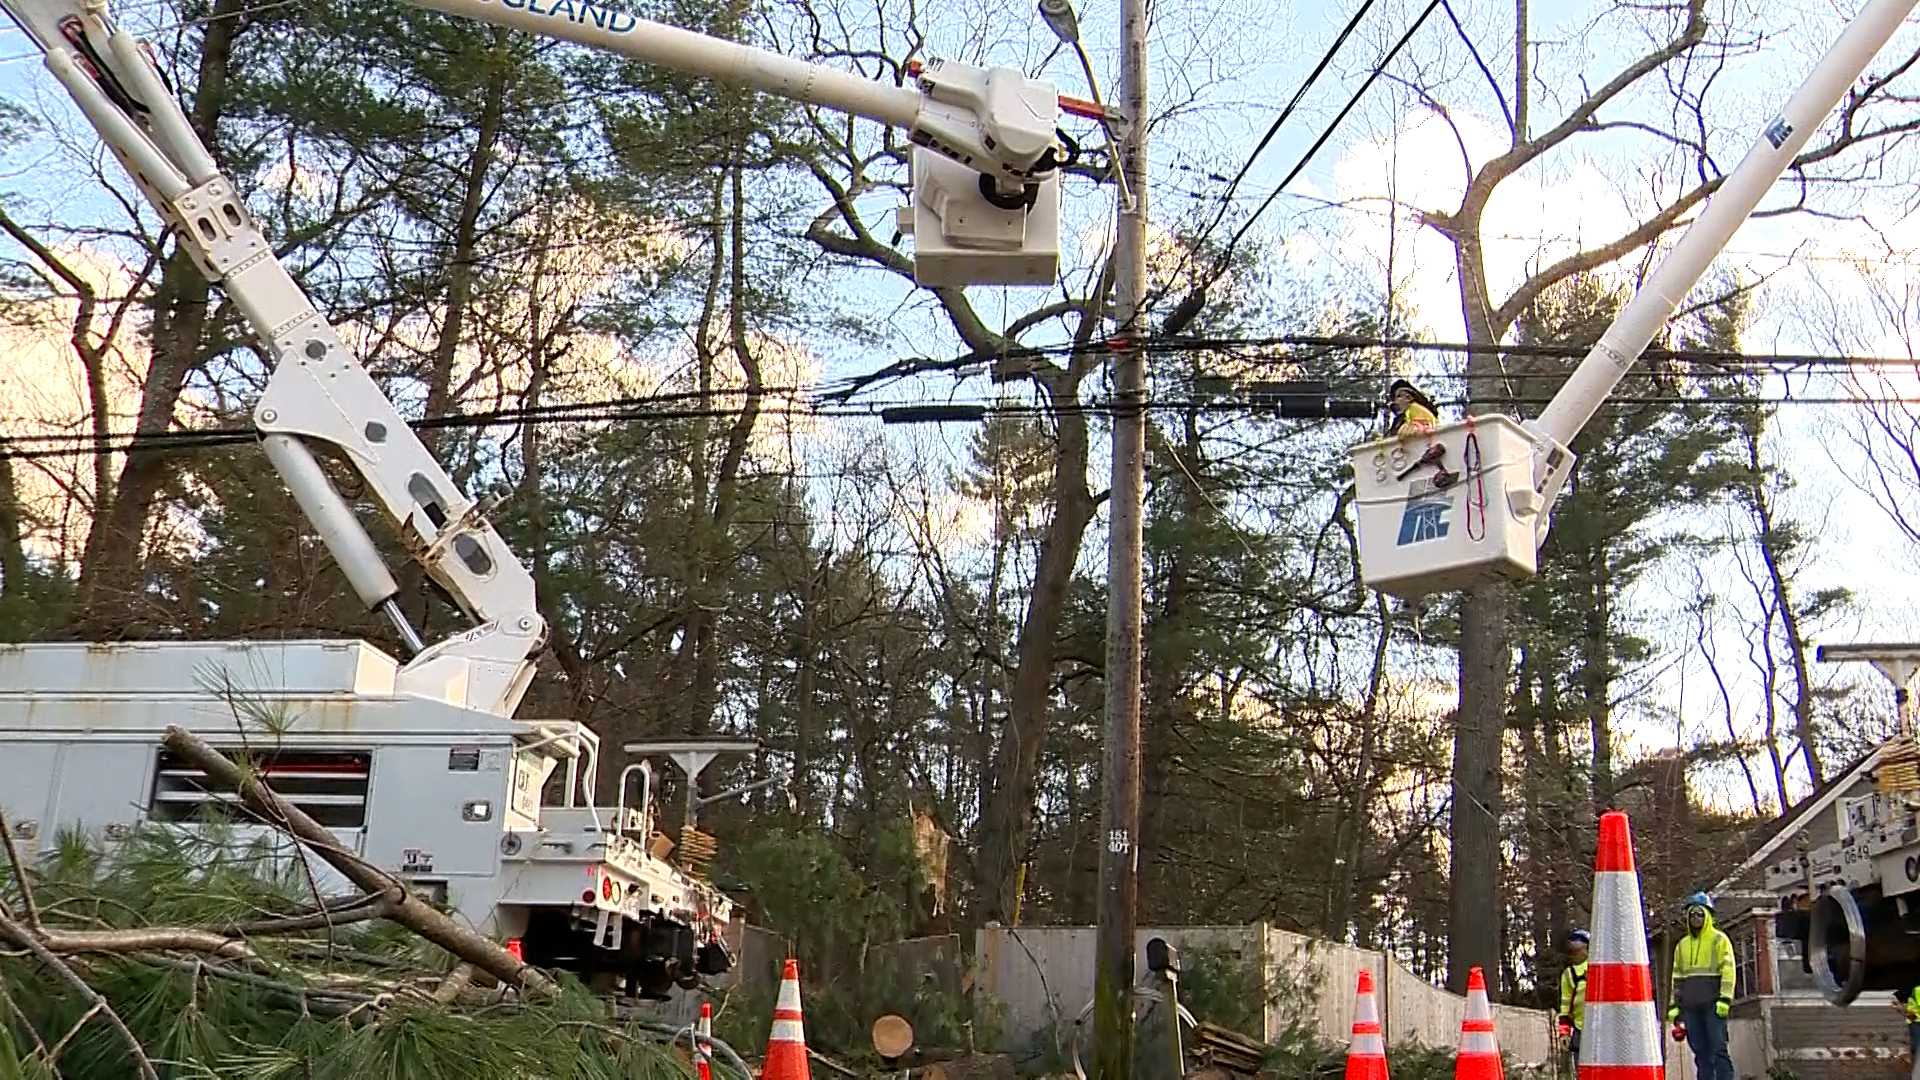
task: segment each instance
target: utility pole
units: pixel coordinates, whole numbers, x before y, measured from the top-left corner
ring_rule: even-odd
[[[1112,376],[1115,398],[1110,495],[1109,598],[1106,657],[1104,804],[1094,1016],[1094,1080],[1131,1080],[1133,1040],[1132,989],[1134,979],[1139,817],[1141,804],[1142,574],[1146,375],[1142,341],[1149,333],[1140,312],[1146,293],[1147,148],[1147,21],[1145,0],[1121,0],[1122,45],[1119,108],[1127,124],[1121,146],[1121,199],[1115,248],[1115,323],[1118,329]]]

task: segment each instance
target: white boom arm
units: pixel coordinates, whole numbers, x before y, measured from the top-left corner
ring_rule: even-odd
[[[1569,444],[1606,399],[1772,186],[1787,169],[1821,123],[1915,7],[1916,0],[1869,0],[1720,188],[1697,219],[1610,326],[1540,416],[1528,426],[1556,445]]]
[[[407,0],[416,6],[585,45],[667,68],[760,90],[780,97],[850,113],[906,130],[911,140],[991,177],[1010,196],[1053,173],[1059,106],[1054,87],[1007,68],[983,69],[949,61],[933,60],[919,76],[920,91],[867,79],[841,70],[644,19],[590,0]]]
[[[103,4],[55,0],[0,0],[3,9],[43,48],[46,64],[169,225],[209,282],[220,284],[255,333],[274,370],[253,415],[267,454],[367,608],[385,611],[415,654],[400,673],[400,688],[510,716],[529,682],[547,629],[536,608],[533,581],[477,507],[444,471],[284,267],[195,132],[138,41],[109,21]],[[308,441],[332,447],[359,472],[414,558],[477,625],[473,629],[425,648],[395,601],[399,588],[364,528],[322,471]]]
[[[414,655],[400,672],[398,688],[510,717],[519,705],[546,637],[531,578],[475,504],[459,490],[284,267],[199,138],[139,42],[111,22],[103,0],[0,0],[0,7],[35,40],[52,72],[168,224],[208,281],[221,286],[254,331],[274,370],[253,414],[265,451],[366,607],[386,613]],[[1052,87],[1014,71],[935,62],[920,74],[918,92],[644,20],[582,0],[413,0],[421,6],[562,38],[904,127],[915,144],[944,156],[940,162],[915,157],[916,255],[929,259],[928,284],[1052,282],[1057,259],[1057,98]],[[414,558],[477,625],[427,647],[396,604],[398,586],[363,526],[323,472],[310,443],[332,447],[361,475]],[[954,182],[955,170],[976,178],[973,192]]]
[[[1407,597],[1532,576],[1549,527],[1552,505],[1571,473],[1575,458],[1569,447],[1760,201],[1920,0],[1869,0],[1862,9],[1607,330],[1538,418],[1521,424],[1496,413],[1433,428],[1420,440],[1417,428],[1352,448],[1361,579],[1374,589]]]

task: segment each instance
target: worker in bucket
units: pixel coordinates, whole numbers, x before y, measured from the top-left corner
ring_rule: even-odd
[[[1389,405],[1392,416],[1387,434],[1403,436],[1431,432],[1437,424],[1437,407],[1432,400],[1405,379],[1396,379],[1389,387]]]
[[[1568,933],[1565,944],[1568,963],[1561,976],[1558,1027],[1559,1036],[1576,1067],[1579,1059],[1581,1033],[1584,1026],[1584,1013],[1590,936],[1587,930],[1575,928]]]
[[[1727,1020],[1735,989],[1735,964],[1731,940],[1713,924],[1713,901],[1705,892],[1696,892],[1683,902],[1687,929],[1675,945],[1672,972],[1672,999],[1668,1013],[1676,1041],[1684,1036],[1694,1054],[1698,1080],[1737,1080],[1729,1054]]]

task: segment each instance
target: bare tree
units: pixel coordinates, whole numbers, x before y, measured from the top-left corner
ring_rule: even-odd
[[[1497,349],[1522,312],[1553,284],[1633,256],[1686,223],[1724,181],[1706,134],[1713,129],[1708,99],[1719,75],[1738,57],[1759,47],[1746,29],[1713,25],[1706,0],[1606,6],[1588,26],[1588,34],[1643,35],[1653,42],[1647,50],[1595,83],[1577,68],[1584,49],[1565,49],[1576,57],[1565,71],[1540,62],[1502,88],[1483,64],[1487,84],[1471,91],[1483,101],[1491,94],[1509,131],[1505,150],[1477,162],[1455,109],[1469,107],[1442,84],[1445,56],[1399,82],[1452,132],[1466,178],[1460,199],[1451,208],[1399,207],[1451,244],[1467,341],[1478,347],[1466,364],[1470,396],[1480,412],[1507,408],[1515,393]],[[1481,916],[1496,908],[1500,890],[1501,759],[1508,685],[1512,672],[1508,593],[1497,586],[1472,592],[1463,603],[1459,648],[1460,710],[1454,762],[1448,983],[1462,990],[1469,966],[1492,966],[1501,955],[1498,922]],[[1511,177],[1574,160],[1595,135],[1642,134],[1654,149],[1643,168],[1655,204],[1639,223],[1614,236],[1529,267],[1514,285],[1499,288],[1489,270],[1488,244],[1503,223],[1488,214],[1494,196]],[[1815,209],[1815,193],[1836,188],[1871,161],[1882,159],[1920,126],[1894,86],[1920,58],[1906,53],[1887,60],[1846,98],[1832,124],[1792,163],[1795,197],[1758,217]],[[1519,125],[1517,116],[1539,117],[1558,102],[1558,88],[1578,88],[1578,94],[1537,135]],[[1526,3],[1516,4],[1516,57],[1527,58]],[[1665,103],[1651,110],[1637,102],[1650,96]]]

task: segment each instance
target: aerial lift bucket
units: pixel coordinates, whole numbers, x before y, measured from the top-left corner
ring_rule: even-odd
[[[1546,513],[1573,462],[1573,454],[1502,414],[1487,416],[1363,443],[1351,449],[1356,482],[1357,535],[1363,581],[1368,587],[1404,598],[1529,577],[1535,571],[1538,542],[1545,534]],[[1535,480],[1536,445],[1545,442],[1551,467],[1541,482]]]

